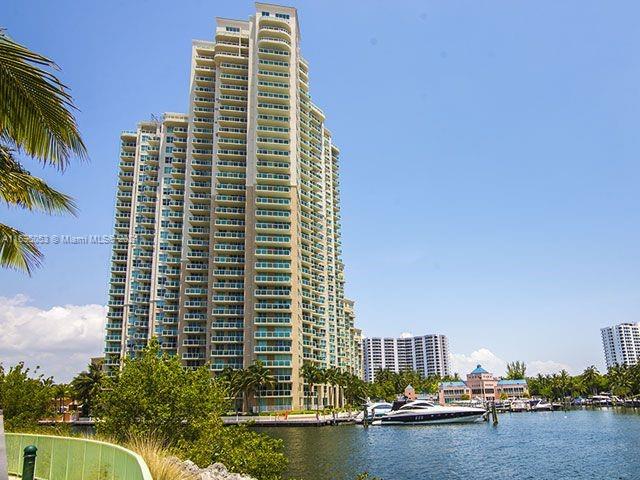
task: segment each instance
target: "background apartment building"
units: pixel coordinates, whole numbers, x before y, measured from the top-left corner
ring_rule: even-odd
[[[344,298],[344,269],[341,257],[339,174],[339,149],[333,142],[322,111],[310,100],[308,63],[300,56],[298,19],[296,9],[257,3],[257,13],[247,21],[217,19],[214,41],[193,41],[188,114],[168,113],[158,120],[140,123],[136,130],[122,132],[114,232],[120,238],[113,246],[108,322],[106,326],[105,367],[111,371],[119,366],[124,355],[136,355],[154,335],[165,352],[178,356],[188,368],[209,364],[212,371],[246,367],[258,359],[271,369],[278,383],[272,389],[261,394],[263,409],[294,409],[303,405],[304,393],[299,371],[304,361],[357,373],[360,369],[352,303]]]
[[[617,365],[626,365],[631,366],[640,363],[640,323],[622,323],[617,325],[603,328],[601,330],[602,339],[607,369]]]
[[[376,337],[363,339],[363,373],[365,381],[374,382],[376,372],[387,369],[397,372],[404,370],[414,370],[419,372],[424,376],[437,375],[444,376],[450,374],[448,340],[446,336],[434,334],[414,337],[408,334],[404,334],[399,338],[386,338]]]

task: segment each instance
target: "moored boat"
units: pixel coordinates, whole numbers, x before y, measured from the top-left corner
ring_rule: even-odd
[[[541,400],[538,401],[530,407],[531,411],[552,411],[553,407],[551,403]]]
[[[521,399],[516,399],[511,402],[511,406],[510,408],[511,412],[523,412],[528,410],[528,403]]]
[[[387,413],[380,418],[372,422],[372,425],[413,425],[430,424],[474,422],[482,418],[488,412],[483,408],[460,406],[446,406],[436,405],[430,402],[422,400],[417,400],[404,404],[398,408]]]
[[[391,411],[392,407],[392,404],[385,402],[371,402],[366,405],[367,415],[367,421],[371,422],[372,421],[383,416],[385,414]],[[364,410],[355,417],[355,423],[363,423],[364,417]]]
[[[592,407],[593,406],[599,406],[601,407],[605,406],[609,406],[612,404],[612,400],[610,396],[606,395],[592,395],[594,396],[590,397]]]

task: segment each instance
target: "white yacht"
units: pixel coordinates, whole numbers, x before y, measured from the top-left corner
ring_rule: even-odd
[[[524,401],[524,400],[520,399],[516,399],[511,402],[511,406],[510,408],[511,412],[523,412],[528,410],[529,404]]]
[[[373,403],[369,403],[366,405],[367,413],[367,417],[368,421],[372,421],[381,417],[392,410],[392,404],[387,402],[375,402]],[[355,419],[356,423],[362,423],[364,418],[364,410],[356,415]]]
[[[554,409],[553,408],[552,404],[543,400],[539,400],[538,402],[530,406],[531,411],[551,411]]]
[[[593,395],[591,398],[592,405],[597,406],[606,406],[611,405],[612,401],[611,397],[607,395]]]
[[[387,413],[380,418],[373,421],[371,425],[407,425],[430,424],[450,423],[473,422],[479,420],[487,413],[485,409],[481,408],[461,406],[440,406],[424,400],[416,400],[405,404],[398,408]]]

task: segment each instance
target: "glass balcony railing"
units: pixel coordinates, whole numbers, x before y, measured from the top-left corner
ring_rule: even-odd
[[[35,477],[44,480],[53,480],[71,478],[85,479],[96,478],[121,478],[129,480],[152,480],[151,474],[143,459],[138,454],[117,445],[89,439],[15,433],[5,433],[8,471],[11,479],[22,474],[23,450],[29,445],[37,446],[37,459],[35,469]],[[111,363],[117,365],[117,361]]]

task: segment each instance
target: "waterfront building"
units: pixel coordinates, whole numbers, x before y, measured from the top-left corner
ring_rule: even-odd
[[[397,372],[405,370],[414,370],[420,372],[424,377],[432,375],[446,376],[450,374],[448,339],[445,335],[433,334],[413,337],[409,334],[404,334],[399,338],[386,338],[376,337],[363,339],[363,371],[364,379],[369,382],[374,382],[376,372],[387,369]]]
[[[309,66],[300,53],[300,32],[296,9],[257,2],[255,14],[247,21],[218,18],[213,40],[192,42],[188,113],[165,113],[162,118],[139,123],[135,130],[122,132],[116,205],[108,319],[106,325],[105,368],[112,373],[127,355],[135,356],[155,335],[163,352],[178,356],[187,368],[209,365],[214,374],[226,368],[246,368],[258,359],[269,368],[278,383],[260,395],[261,410],[299,409],[305,402],[305,387],[299,373],[304,361],[357,374],[360,370],[353,303],[344,298],[344,267],[342,261],[339,179],[340,151],[325,124],[325,114],[310,98]]]
[[[442,382],[439,387],[439,403],[444,404],[463,400],[476,399],[487,401],[499,400],[504,395],[510,398],[520,398],[528,395],[528,389],[526,380],[522,379],[513,380],[496,378],[494,375],[485,370],[480,364],[475,369],[466,376],[466,381],[461,380]]]
[[[640,323],[622,323],[613,326],[602,328],[601,332],[606,364],[608,368],[618,365],[634,366],[640,363]]]

